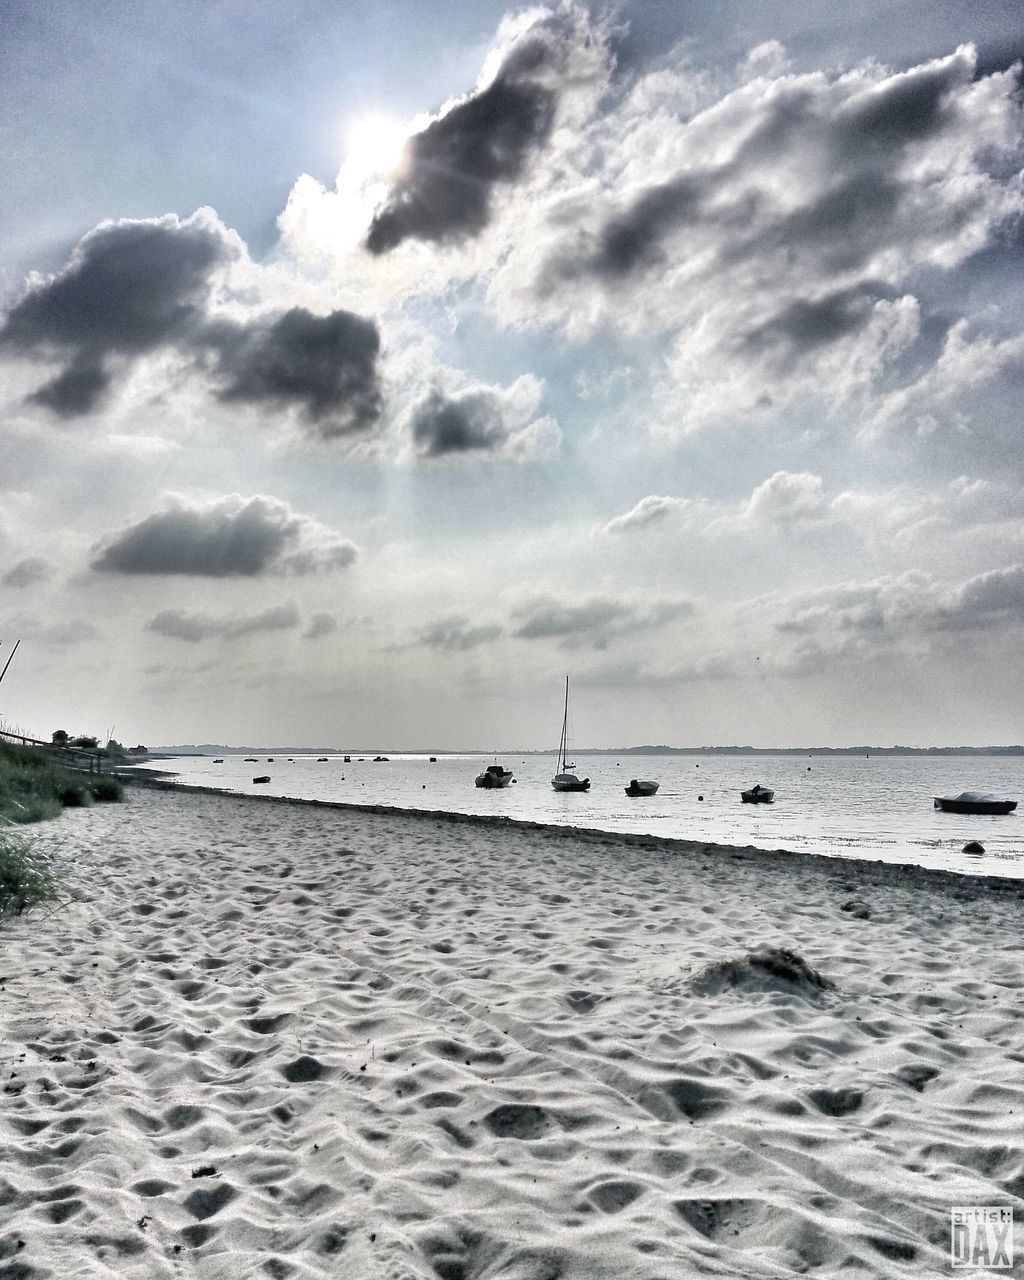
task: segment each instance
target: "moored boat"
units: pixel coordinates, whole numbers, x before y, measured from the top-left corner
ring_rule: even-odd
[[[558,754],[557,772],[551,781],[552,788],[559,792],[581,792],[589,790],[590,784],[589,778],[580,779],[574,772],[575,764],[567,760],[568,732],[568,706],[569,677],[566,675],[563,719]]]
[[[751,788],[741,792],[741,798],[744,803],[772,803],[774,798],[774,790],[762,787],[760,784],[756,784]]]
[[[475,785],[480,788],[505,788],[513,779],[513,772],[496,763],[487,766],[475,779]]]
[[[633,796],[647,796],[654,795],[657,791],[659,787],[659,783],[655,781],[631,779],[629,785],[624,788],[626,795]]]
[[[1002,799],[992,794],[972,791],[966,791],[955,797],[934,797],[934,807],[945,812],[961,814],[978,814],[1005,815],[1016,809],[1017,801]]]

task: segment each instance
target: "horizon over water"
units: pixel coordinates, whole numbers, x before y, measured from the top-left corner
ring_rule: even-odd
[[[674,756],[576,752],[577,774],[592,778],[589,793],[556,793],[550,786],[554,753],[504,754],[497,758],[515,773],[517,782],[502,790],[476,789],[473,779],[494,756],[481,753],[438,753],[435,764],[424,754],[395,754],[383,762],[331,754],[323,764],[314,755],[261,755],[254,764],[232,754],[216,765],[212,756],[179,756],[162,763],[183,784],[220,787],[230,792],[491,816],[636,834],[918,865],[963,873],[1024,879],[1024,823],[1020,809],[1006,816],[953,815],[934,809],[933,797],[980,789],[1018,800],[1024,780],[1024,762],[1019,755],[799,755],[791,752],[745,755]],[[743,805],[739,791],[757,782],[776,791],[774,805]],[[656,796],[631,799],[623,790],[632,777],[659,781]],[[963,844],[980,840],[986,851],[982,857],[962,854]],[[270,784],[253,784],[252,777],[270,774]]]

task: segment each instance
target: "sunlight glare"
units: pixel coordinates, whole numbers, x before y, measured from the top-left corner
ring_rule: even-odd
[[[408,136],[406,131],[399,123],[384,117],[365,117],[352,123],[346,133],[345,164],[363,183],[386,179],[395,175],[401,164]]]

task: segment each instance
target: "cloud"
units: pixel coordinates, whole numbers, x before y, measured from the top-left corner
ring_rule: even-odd
[[[11,639],[22,639],[40,643],[49,647],[64,648],[100,638],[102,633],[92,623],[76,618],[65,618],[55,622],[43,620],[35,614],[20,612],[5,616],[0,622],[0,634]]]
[[[560,95],[576,76],[594,75],[593,46],[587,39],[592,29],[582,10],[565,6],[556,12],[533,9],[517,32],[509,25],[504,29],[511,38],[498,66],[474,92],[451,104],[406,142],[399,175],[372,219],[365,243],[371,255],[383,255],[410,238],[442,245],[460,242],[479,233],[489,223],[495,187],[520,179],[532,157],[545,146],[555,125]]]
[[[865,443],[876,443],[881,436],[901,432],[927,439],[941,427],[955,431],[963,427],[981,394],[1006,384],[1016,399],[1024,387],[1024,335],[1001,336],[983,331],[966,319],[960,319],[949,328],[937,360],[917,378],[880,396],[861,428],[861,437]]]
[[[517,638],[528,640],[558,640],[560,648],[590,647],[600,649],[607,647],[613,639],[658,628],[670,622],[691,615],[695,609],[692,602],[684,600],[657,600],[652,603],[630,602],[619,597],[593,596],[571,603],[551,596],[539,596],[515,608],[513,615],[520,623],[512,633]]]
[[[491,642],[500,637],[503,632],[502,626],[497,624],[473,624],[466,615],[452,615],[432,623],[418,634],[415,644],[446,652],[465,652]]]
[[[152,514],[111,536],[94,548],[91,566],[96,571],[124,574],[185,575],[213,577],[251,577],[267,574],[305,575],[348,567],[357,557],[357,547],[314,519],[294,512],[286,502],[261,494],[247,499],[234,494],[206,501],[166,495],[167,509]]]
[[[39,557],[29,557],[19,561],[8,570],[0,580],[3,585],[16,588],[25,588],[46,582],[53,578],[55,571],[54,566],[46,559]]]
[[[382,413],[383,397],[377,369],[381,338],[375,323],[343,310],[318,317],[303,307],[294,307],[278,317],[263,317],[247,323],[220,321],[208,326],[200,338],[216,352],[217,397],[220,401],[296,408],[319,438],[331,439],[366,431],[376,423]]]
[[[174,214],[152,220],[103,222],[79,242],[64,270],[48,278],[33,276],[25,293],[11,309],[0,332],[0,346],[33,357],[66,361],[63,371],[35,393],[34,399],[66,418],[96,409],[112,378],[110,359],[117,356],[130,359],[186,339],[204,319],[216,276],[242,255],[241,244],[210,211],[203,209],[182,222]]]
[[[819,524],[832,516],[830,505],[824,494],[822,477],[809,473],[792,473],[779,470],[755,488],[740,517],[747,524],[777,526],[789,528]]]
[[[565,161],[559,181],[521,210],[521,222],[488,286],[492,308],[504,322],[537,327],[555,324],[579,340],[605,325],[619,332],[659,336],[673,345],[661,399],[664,418],[678,430],[733,413],[781,406],[802,393],[840,403],[874,387],[911,359],[921,332],[921,304],[912,291],[927,271],[941,277],[996,240],[1024,211],[1017,153],[1024,115],[1012,72],[976,77],[977,53],[967,45],[955,53],[898,73],[872,62],[839,74],[780,74],[762,59],[742,69],[747,80],[687,115],[636,107],[644,82],[592,122],[577,162]]]
[[[542,383],[528,375],[523,375],[508,387],[474,384],[451,390],[437,384],[407,410],[403,425],[406,457],[438,461],[485,457],[517,462],[524,462],[551,456],[557,449],[561,438],[558,426],[550,416],[534,417],[542,395]]]
[[[1024,564],[1019,564],[984,572],[953,586],[917,570],[861,582],[847,582],[785,596],[766,596],[747,605],[747,612],[761,619],[770,618],[777,636],[795,641],[792,650],[774,663],[779,669],[814,675],[839,660],[867,662],[887,653],[924,654],[952,643],[963,661],[973,661],[975,641],[980,634],[1014,635],[1024,621]]]
[[[220,402],[251,404],[295,411],[314,437],[331,439],[369,430],[379,419],[384,401],[378,375],[380,335],[374,322],[342,309],[318,315],[299,305],[275,314],[241,305],[228,295],[232,267],[247,270],[249,286],[257,275],[238,236],[223,225],[212,210],[202,209],[183,221],[176,216],[102,223],[80,241],[65,269],[50,277],[33,276],[0,328],[0,351],[62,365],[62,369],[27,398],[67,420],[99,409],[115,381],[145,357],[169,352],[209,383]]]
[[[336,618],[328,613],[320,612],[312,615],[307,628],[303,633],[302,638],[306,640],[316,640],[337,632],[338,626]]]
[[[146,629],[160,635],[194,644],[211,638],[234,639],[256,634],[295,629],[300,625],[300,616],[294,603],[268,608],[256,614],[234,614],[222,617],[179,609],[163,610],[146,623]]]
[[[679,498],[654,495],[649,495],[640,500],[630,511],[614,517],[603,527],[603,533],[616,534],[631,532],[655,523],[662,523],[667,517],[681,508],[684,501]]]

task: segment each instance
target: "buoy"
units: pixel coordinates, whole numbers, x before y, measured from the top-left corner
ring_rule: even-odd
[[[984,854],[985,850],[983,845],[977,841],[970,841],[963,846],[962,852],[966,854],[972,854],[977,855]]]
[[[698,795],[698,801],[702,801],[704,800],[704,796],[702,795]]]

